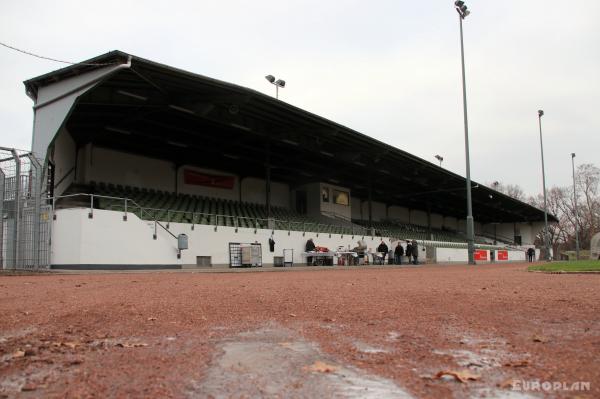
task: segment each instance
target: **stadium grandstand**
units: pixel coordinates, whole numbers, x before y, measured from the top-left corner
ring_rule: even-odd
[[[113,52],[25,81],[26,94],[35,102],[32,152],[22,153],[2,148],[3,267],[20,266],[82,269],[214,267],[238,264],[238,248],[257,247],[261,265],[279,264],[285,256],[294,264],[306,264],[305,243],[311,237],[318,246],[329,248],[332,254],[351,251],[360,239],[373,251],[382,239],[388,243],[417,239],[423,258],[431,262],[466,261],[466,179],[434,164],[341,125],[251,89],[170,67],[119,51]],[[524,250],[532,245],[545,217],[543,211],[473,181],[473,205],[479,261],[524,261]],[[25,225],[24,212],[29,210],[32,215]]]

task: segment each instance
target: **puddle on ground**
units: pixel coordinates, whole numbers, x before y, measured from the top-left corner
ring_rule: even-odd
[[[353,367],[342,364],[324,355],[316,344],[302,339],[291,331],[273,326],[268,328],[241,334],[224,340],[218,347],[217,355],[211,362],[203,380],[196,382],[190,387],[189,396],[202,398],[209,397],[219,398],[242,397],[286,397],[307,398],[322,397],[345,398],[412,398],[409,394],[393,381],[369,374]],[[314,371],[326,367],[330,372]]]
[[[433,353],[440,355],[448,355],[454,358],[455,362],[460,366],[464,367],[482,369],[487,369],[501,367],[501,363],[499,358],[501,354],[497,351],[492,351],[490,350],[486,351],[489,355],[482,354],[467,350],[450,350],[446,351],[434,350]]]
[[[370,354],[388,353],[387,349],[383,349],[378,347],[371,346],[363,342],[357,341],[353,343],[356,350],[363,353]]]

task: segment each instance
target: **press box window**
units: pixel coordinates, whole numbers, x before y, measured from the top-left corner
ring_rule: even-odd
[[[346,206],[349,206],[349,194],[346,192],[341,191],[333,190],[333,199],[335,204]]]

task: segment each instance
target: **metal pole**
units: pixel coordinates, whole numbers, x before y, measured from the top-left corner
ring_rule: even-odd
[[[576,259],[579,260],[580,256],[579,238],[578,233],[578,220],[577,199],[576,182],[575,178],[575,174],[574,159],[576,155],[577,154],[573,153],[571,154],[572,158],[572,167],[573,179],[574,201],[574,209],[575,227],[576,249]]]
[[[14,195],[14,206],[13,208],[15,212],[14,218],[13,235],[14,240],[13,253],[13,270],[18,267],[20,243],[20,225],[21,219],[20,215],[21,195],[21,165],[19,156],[16,150],[12,148],[11,152],[15,162],[15,172]]]
[[[472,211],[471,181],[470,172],[470,158],[469,149],[468,126],[467,101],[466,92],[466,81],[465,70],[464,51],[463,28],[463,17],[459,14],[460,31],[461,51],[462,80],[463,90],[463,105],[464,119],[465,141],[466,167],[467,211],[466,227],[467,227],[468,260],[468,264],[475,265],[474,254],[474,221]]]
[[[550,249],[548,229],[547,206],[547,200],[546,185],[545,176],[544,155],[543,146],[542,131],[541,118],[544,114],[543,110],[539,110],[538,113],[539,126],[540,138],[541,156],[542,166],[543,186],[544,208],[544,221],[545,225],[544,232],[544,242],[546,249],[546,256],[545,254],[546,261],[550,261]]]
[[[276,99],[278,99],[278,90],[279,86],[277,85],[275,85],[276,89]]]

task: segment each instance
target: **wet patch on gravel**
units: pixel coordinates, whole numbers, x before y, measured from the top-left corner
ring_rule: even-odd
[[[315,343],[307,341],[291,331],[271,324],[269,327],[236,335],[225,339],[217,345],[217,354],[210,364],[202,380],[192,384],[189,393],[189,397],[202,397],[229,398],[242,392],[249,397],[307,397],[368,398],[411,398],[412,396],[394,382],[365,372],[359,369],[344,364],[322,353]]]

